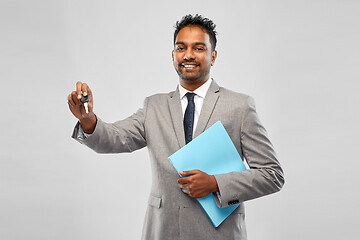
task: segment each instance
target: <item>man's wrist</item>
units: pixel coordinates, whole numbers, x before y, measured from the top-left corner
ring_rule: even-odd
[[[92,112],[85,117],[85,115],[83,118],[79,119],[79,121],[84,132],[88,134],[92,134],[94,132],[97,121],[96,115]]]
[[[210,175],[212,182],[212,192],[219,192],[218,184],[217,183],[216,179],[214,175]]]

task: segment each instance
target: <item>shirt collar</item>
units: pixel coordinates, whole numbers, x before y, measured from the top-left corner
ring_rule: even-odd
[[[205,83],[193,91],[195,94],[202,98],[205,98],[207,92],[211,84],[212,80],[210,77]],[[182,99],[184,97],[187,92],[191,92],[182,87],[180,83],[179,86],[180,99]]]

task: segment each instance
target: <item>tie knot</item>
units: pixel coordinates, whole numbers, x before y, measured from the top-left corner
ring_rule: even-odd
[[[186,96],[189,102],[191,101],[192,103],[194,99],[194,97],[196,94],[191,92],[187,92],[185,96]]]

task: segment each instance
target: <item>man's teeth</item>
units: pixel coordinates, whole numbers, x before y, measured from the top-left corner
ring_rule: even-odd
[[[196,67],[196,65],[182,65],[187,68]]]

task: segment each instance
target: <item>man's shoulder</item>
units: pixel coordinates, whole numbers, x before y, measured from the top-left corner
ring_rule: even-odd
[[[242,111],[246,111],[246,110],[251,108],[255,108],[255,102],[253,98],[254,97],[249,96],[249,95],[222,87],[219,87],[219,100],[224,104],[227,106],[231,106],[232,108],[241,109]]]
[[[219,92],[221,97],[235,98],[238,99],[245,100],[250,98],[252,97],[248,95],[243,93],[234,91],[223,87],[219,87]]]
[[[164,93],[158,93],[148,96],[147,98],[152,101],[156,101],[168,99],[168,98],[173,96],[175,92],[176,91],[170,91],[172,92]]]
[[[163,93],[158,93],[148,96],[145,101],[149,104],[147,105],[156,106],[163,106],[168,100],[174,96],[175,92],[176,91],[171,91],[173,92]]]

